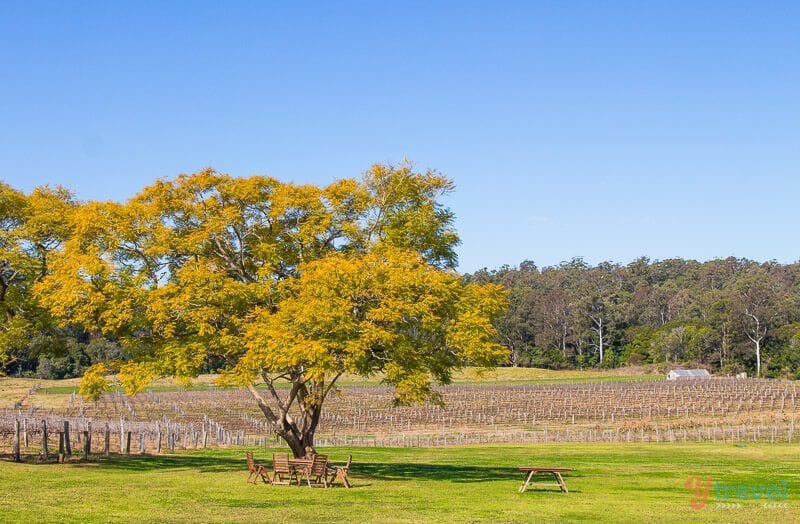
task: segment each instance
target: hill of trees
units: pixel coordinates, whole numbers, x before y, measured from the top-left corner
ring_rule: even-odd
[[[533,262],[525,261],[518,266],[479,271],[466,277],[477,281],[503,284],[509,291],[510,307],[496,324],[513,364],[552,368],[613,367],[625,365],[653,365],[664,368],[682,365],[697,365],[722,373],[747,372],[751,375],[800,378],[800,264],[759,263],[745,259],[727,258],[702,263],[692,260],[675,259],[653,261],[643,257],[625,265],[603,263],[592,266],[577,258],[553,267],[538,268]]]

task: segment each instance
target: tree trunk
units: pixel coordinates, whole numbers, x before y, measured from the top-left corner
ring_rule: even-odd
[[[604,357],[604,322],[602,313],[596,314],[588,313],[587,315],[591,322],[590,328],[597,334],[598,338],[597,344],[591,342],[590,346],[594,346],[599,354],[599,363],[602,364]]]
[[[8,284],[2,279],[0,279],[0,304],[2,304],[5,315],[8,322],[12,322],[14,315],[12,309],[6,305],[6,297],[8,288]]]
[[[599,340],[599,354],[600,352],[599,358],[601,364],[604,358],[604,352],[603,323],[601,318],[598,328]]]
[[[310,395],[304,383],[294,383],[288,399],[281,399],[275,390],[269,388],[275,402],[275,408],[279,410],[279,416],[254,386],[248,384],[247,388],[255,399],[257,404],[265,416],[275,427],[275,433],[287,443],[295,458],[306,456],[306,448],[314,448],[314,437],[321,415],[325,395],[320,393],[322,385],[315,395]],[[301,410],[299,424],[289,412],[295,397],[300,405]],[[329,391],[330,385],[325,392]]]
[[[756,376],[760,378],[761,361],[760,348],[760,340],[756,340],[755,343],[755,347],[756,359],[757,369]]]
[[[747,334],[748,338],[753,342],[755,350],[757,369],[756,376],[760,378],[761,358],[760,351],[761,353],[760,342],[766,337],[767,329],[766,321],[762,324],[761,320],[755,314],[747,312],[746,314],[752,319],[754,328],[752,334],[749,331]]]
[[[277,435],[284,439],[290,448],[295,458],[300,458],[306,455],[306,448],[314,448],[314,436],[320,419],[321,411],[321,406],[309,407],[310,413],[303,414],[302,420],[303,422],[300,428],[290,417],[284,416],[278,421],[280,425],[276,430]]]
[[[507,346],[509,349],[509,357],[512,367],[518,367],[518,361],[516,349],[513,343],[507,336],[506,338],[507,342]]]

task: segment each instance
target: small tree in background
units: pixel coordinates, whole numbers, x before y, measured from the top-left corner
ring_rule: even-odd
[[[770,331],[780,317],[785,316],[790,298],[789,291],[790,285],[785,276],[773,267],[767,266],[754,268],[742,275],[735,284],[733,295],[733,308],[740,321],[742,330],[752,344],[756,363],[756,376],[760,377],[761,373],[764,343]]]

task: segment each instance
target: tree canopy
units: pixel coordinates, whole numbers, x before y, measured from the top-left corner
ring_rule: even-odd
[[[94,398],[107,388],[105,373],[114,369],[127,391],[135,394],[157,377],[169,375],[187,381],[209,367],[222,371],[224,382],[248,388],[268,418],[297,454],[312,443],[323,400],[342,373],[382,373],[395,390],[397,403],[437,399],[431,382],[447,383],[453,370],[467,364],[491,366],[503,361],[506,353],[497,342],[492,320],[505,306],[505,291],[499,286],[464,282],[454,270],[458,238],[453,228],[453,214],[439,200],[454,188],[450,180],[434,171],[419,172],[407,163],[399,166],[374,165],[361,180],[338,180],[325,187],[287,183],[266,177],[235,178],[209,170],[156,182],[126,202],[75,202],[65,195],[53,229],[56,239],[47,243],[46,265],[30,283],[29,297],[64,329],[81,329],[88,338],[105,338],[118,343],[125,358],[97,364],[86,372],[81,392]],[[290,388],[284,397],[274,388],[275,380],[288,380]],[[8,201],[29,199],[10,190]],[[26,244],[34,242],[34,228],[28,228]]]

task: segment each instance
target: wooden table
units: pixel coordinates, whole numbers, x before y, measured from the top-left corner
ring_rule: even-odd
[[[306,474],[311,467],[314,459],[308,458],[293,458],[289,460],[289,465],[294,471],[296,475],[298,486],[301,485],[301,474]]]
[[[531,467],[517,467],[518,470],[528,473],[526,478],[523,484],[518,491],[521,493],[525,492],[531,481],[534,475],[542,473],[552,474],[556,480],[561,492],[564,493],[569,493],[566,484],[561,475],[562,472],[573,471],[568,468],[553,468]]]

